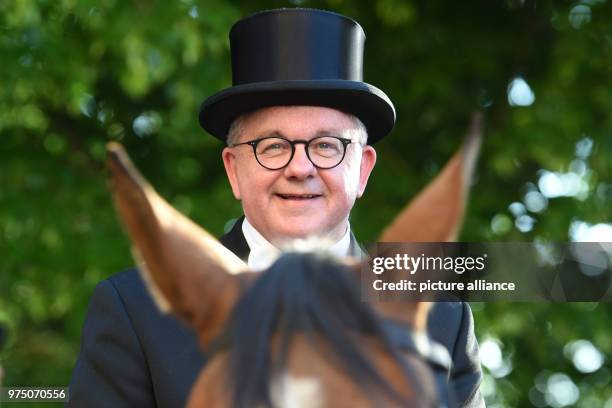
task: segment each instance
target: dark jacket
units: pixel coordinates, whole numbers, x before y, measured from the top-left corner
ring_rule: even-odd
[[[97,407],[178,407],[184,406],[192,386],[207,358],[200,350],[195,332],[172,316],[162,315],[153,302],[136,269],[132,269],[112,276],[98,284],[91,299],[82,334],[80,353],[71,380],[68,406],[92,408]],[[478,389],[481,379],[478,350],[473,328],[473,319],[469,305],[461,302],[436,303],[429,316],[428,327],[430,336],[448,349],[453,359],[453,366],[450,376],[456,398],[466,406],[484,406]],[[238,221],[231,231],[220,239],[221,243],[245,260],[248,255],[249,249]],[[356,251],[359,247],[352,236],[351,251]]]

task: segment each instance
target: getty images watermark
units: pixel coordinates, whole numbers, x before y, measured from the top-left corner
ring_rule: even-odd
[[[362,268],[362,291],[364,298],[380,300],[422,300],[521,301],[612,301],[612,277],[611,270],[612,248],[610,243],[539,243],[423,243],[419,244],[397,243],[379,243],[369,247],[369,258]]]

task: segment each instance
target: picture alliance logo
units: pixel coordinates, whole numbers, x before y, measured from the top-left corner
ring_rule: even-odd
[[[457,274],[462,274],[466,272],[481,271],[485,269],[486,265],[487,253],[480,256],[428,256],[424,254],[415,257],[407,254],[399,254],[389,257],[376,257],[372,259],[372,273],[379,275],[387,271],[404,271],[408,272],[412,275],[420,271],[451,271]]]

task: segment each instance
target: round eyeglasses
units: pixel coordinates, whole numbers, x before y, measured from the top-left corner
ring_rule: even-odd
[[[305,151],[308,158],[314,166],[320,169],[330,169],[339,165],[345,157],[346,151],[346,147],[353,142],[352,140],[333,136],[321,136],[308,140],[290,140],[280,137],[266,137],[232,145],[229,147],[234,147],[242,145],[250,145],[253,149],[256,159],[261,166],[269,170],[278,170],[287,166],[291,161],[295,153],[296,144],[305,144]]]

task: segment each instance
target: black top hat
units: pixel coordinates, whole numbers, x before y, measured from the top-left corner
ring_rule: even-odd
[[[240,115],[263,107],[285,105],[306,105],[330,107],[356,115],[367,127],[369,144],[373,144],[391,131],[395,121],[395,111],[392,103],[385,93],[373,86],[363,82],[363,49],[365,38],[364,31],[356,21],[336,13],[312,9],[293,8],[265,11],[257,13],[237,22],[230,31],[230,40],[233,76],[233,86],[219,92],[205,100],[200,107],[199,118],[200,125],[215,137],[225,141],[232,121]]]

